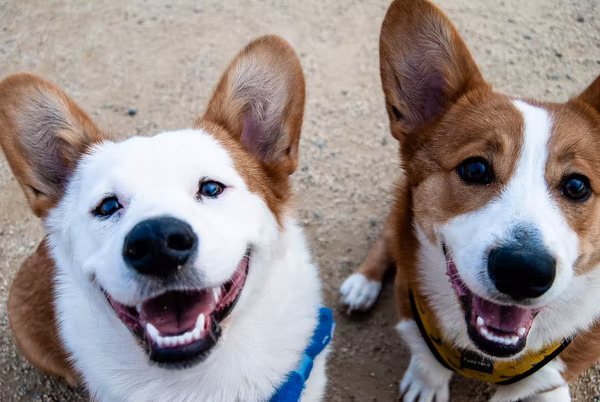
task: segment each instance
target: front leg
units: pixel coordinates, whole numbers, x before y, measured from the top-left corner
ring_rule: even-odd
[[[388,247],[388,243],[392,235],[392,228],[391,217],[388,217],[381,234],[369,251],[367,256],[363,262],[343,283],[340,288],[341,303],[347,307],[347,312],[358,311],[366,311],[374,304],[381,290],[383,277],[389,268],[392,260]]]
[[[396,328],[411,351],[411,359],[408,368],[403,377],[400,383],[400,397],[403,402],[445,402],[449,401],[449,383],[453,372],[447,369],[440,364],[433,355],[422,337],[417,325],[415,321],[411,319],[403,319],[397,324]]]
[[[515,401],[534,402],[570,402],[570,398],[568,385],[563,378],[561,373],[565,366],[559,356],[538,371],[522,380],[510,385],[501,385],[497,386],[496,391],[490,402],[511,402]]]

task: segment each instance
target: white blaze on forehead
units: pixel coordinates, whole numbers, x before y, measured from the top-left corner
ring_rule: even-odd
[[[491,281],[487,272],[487,259],[490,250],[513,239],[514,229],[525,229],[537,234],[544,246],[557,260],[557,274],[552,288],[537,301],[546,304],[563,292],[573,275],[573,266],[578,254],[578,241],[576,233],[571,229],[552,191],[548,186],[545,177],[546,166],[548,157],[548,143],[552,130],[552,118],[547,110],[517,100],[512,102],[523,118],[523,133],[506,133],[510,135],[522,135],[522,146],[512,176],[503,187],[500,194],[480,209],[458,216],[439,228],[440,233],[452,253],[461,277],[472,291],[483,297],[501,297]]]

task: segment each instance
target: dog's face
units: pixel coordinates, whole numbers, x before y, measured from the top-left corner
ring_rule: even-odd
[[[120,142],[108,141],[66,96],[50,84],[30,75],[13,75],[0,84],[0,93],[7,94],[8,101],[2,105],[6,113],[1,125],[5,153],[34,210],[43,216],[60,273],[84,287],[92,286],[110,308],[102,310],[119,318],[148,354],[149,360],[165,367],[189,367],[205,358],[227,328],[232,310],[247,307],[235,305],[242,293],[256,293],[268,272],[253,271],[253,260],[266,255],[277,234],[282,211],[289,196],[288,175],[295,170],[304,100],[304,84],[299,62],[289,45],[277,37],[264,37],[250,44],[236,57],[223,76],[204,116],[193,129],[167,132],[151,137],[133,137]],[[251,298],[243,298],[245,304],[251,305]]]
[[[386,17],[381,38],[382,74],[393,134],[402,142],[402,154],[411,195],[410,202],[416,228],[423,247],[432,250],[434,256],[420,276],[429,290],[449,296],[446,300],[454,311],[461,311],[466,319],[450,324],[457,314],[450,314],[447,326],[464,333],[465,323],[470,343],[488,355],[498,357],[514,356],[524,350],[531,332],[546,343],[575,330],[556,331],[551,311],[561,311],[582,289],[582,283],[600,262],[597,246],[600,240],[600,116],[600,78],[578,97],[564,104],[548,104],[514,99],[494,93],[482,78],[458,33],[442,13],[426,2],[420,2],[410,11],[396,1]]]

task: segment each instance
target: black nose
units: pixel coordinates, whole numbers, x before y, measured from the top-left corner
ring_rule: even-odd
[[[166,277],[180,270],[197,248],[197,238],[190,225],[180,220],[170,217],[160,217],[143,221],[134,226],[124,239],[123,256],[126,263],[141,274],[159,277]]]
[[[490,278],[499,291],[510,296],[515,300],[540,297],[551,287],[555,277],[556,265],[556,259],[546,251],[542,245],[513,244],[496,248],[491,251],[488,258],[488,270]]]

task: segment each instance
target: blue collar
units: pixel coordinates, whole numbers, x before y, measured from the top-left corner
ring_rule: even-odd
[[[314,360],[322,352],[332,339],[335,326],[332,310],[328,308],[319,308],[319,321],[311,339],[310,343],[305,351],[301,361],[296,370],[289,373],[285,382],[276,390],[275,394],[271,397],[270,402],[295,402],[299,401],[306,382],[308,379],[312,369]]]

